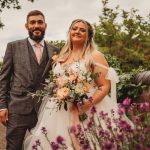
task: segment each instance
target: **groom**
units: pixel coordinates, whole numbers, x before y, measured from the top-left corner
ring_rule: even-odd
[[[39,108],[40,104],[36,98],[33,99],[29,93],[34,93],[37,89],[42,89],[42,84],[45,80],[51,67],[52,56],[59,51],[58,49],[51,45],[50,45],[43,40],[44,36],[47,25],[45,22],[45,18],[42,12],[34,10],[28,13],[26,22],[25,26],[29,33],[29,37],[25,39],[12,42],[8,43],[5,55],[3,60],[3,64],[0,75],[0,122],[7,127],[6,140],[7,138],[7,145],[6,150],[21,150],[22,145],[26,131],[29,130],[35,126],[37,122],[37,112]]]

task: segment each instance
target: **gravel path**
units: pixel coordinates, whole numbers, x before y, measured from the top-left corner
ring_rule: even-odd
[[[5,150],[5,143],[6,145],[5,137],[6,133],[5,135],[6,128],[0,123],[0,150]]]

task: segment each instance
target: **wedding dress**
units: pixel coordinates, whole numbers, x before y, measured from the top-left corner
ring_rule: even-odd
[[[55,141],[56,137],[60,135],[60,136],[64,137],[66,145],[67,143],[68,149],[69,150],[73,150],[72,144],[68,130],[70,126],[70,115],[69,111],[64,110],[63,106],[58,112],[54,108],[56,104],[54,101],[50,101],[49,98],[45,97],[40,108],[38,118],[38,122],[35,128],[32,129],[30,133],[25,140],[24,145],[24,150],[34,150],[34,147],[39,139],[41,147],[39,146],[38,145],[37,150],[42,150],[40,149],[47,150],[51,150],[50,141]],[[102,110],[107,113],[110,114],[112,109],[117,111],[118,108],[116,98],[116,84],[119,80],[117,75],[114,69],[110,67],[108,69],[105,65],[95,63],[95,65],[96,65],[102,68],[106,68],[108,71],[106,78],[106,79],[111,81],[111,90],[110,95],[105,96],[105,98],[100,102],[96,105],[96,109],[102,111]],[[71,69],[78,72],[79,66],[83,71],[87,72],[87,70],[85,66],[85,62],[86,61],[82,60],[79,62],[74,62],[74,63],[70,65]],[[58,62],[53,70],[55,74],[60,74],[63,76],[65,71],[62,66]],[[88,96],[92,96],[96,89],[93,82],[91,86],[90,93],[89,91]]]

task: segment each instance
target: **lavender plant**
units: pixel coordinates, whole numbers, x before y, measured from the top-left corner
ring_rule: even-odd
[[[82,150],[100,150],[98,149],[105,150],[150,150],[150,103],[146,102],[140,103],[131,103],[131,99],[130,98],[126,98],[119,106],[118,112],[116,112],[112,110],[110,114],[106,113],[103,111],[98,112],[95,108],[96,107],[92,107],[89,115],[87,120],[82,122],[79,125],[70,127],[69,132],[70,134],[74,134],[76,138],[79,142],[81,149]],[[65,143],[65,139],[59,135],[56,139],[56,141],[51,141],[49,140],[47,135],[47,131],[45,127],[44,126],[41,130],[45,137],[47,139],[52,150],[69,150],[66,144]],[[33,146],[33,150],[37,150],[38,147],[42,148],[40,141],[41,140],[37,140]],[[126,116],[127,114],[128,118]]]
[[[150,148],[150,103],[146,102],[140,103],[131,103],[131,99],[128,98],[127,97],[119,107],[118,112],[117,111],[118,115],[116,118],[116,114],[112,109],[111,116],[108,114],[102,111],[101,112],[97,112],[95,108],[93,107],[89,116],[88,117],[88,122],[86,126],[84,122],[76,127],[71,127],[70,133],[71,132],[73,132],[78,140],[80,141],[81,149],[86,150],[99,150],[100,148],[103,150],[149,150]],[[129,119],[125,116],[125,112],[129,118]]]

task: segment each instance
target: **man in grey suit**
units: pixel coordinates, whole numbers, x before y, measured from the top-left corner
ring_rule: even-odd
[[[6,150],[21,150],[22,145],[26,131],[29,130],[35,126],[37,122],[37,112],[39,108],[40,104],[36,98],[32,98],[30,94],[35,92],[36,90],[41,89],[46,77],[47,77],[48,73],[51,68],[52,56],[59,51],[57,48],[45,42],[43,38],[44,38],[45,32],[47,25],[45,22],[45,18],[42,12],[37,10],[29,12],[25,26],[29,33],[29,37],[25,39],[12,42],[8,43],[5,55],[3,60],[3,64],[0,75],[0,122],[6,126],[7,130],[6,135],[7,143]]]

